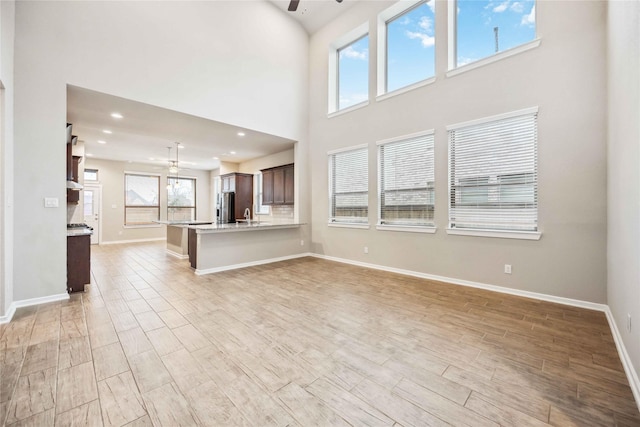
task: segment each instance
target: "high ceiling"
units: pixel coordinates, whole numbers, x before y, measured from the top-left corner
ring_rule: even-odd
[[[179,162],[181,167],[203,170],[211,170],[220,166],[220,160],[237,163],[293,148],[293,141],[286,139],[210,120],[73,86],[68,86],[67,109],[67,121],[73,125],[73,134],[85,143],[85,155],[95,158],[153,164],[163,167],[171,160],[175,160],[176,153],[175,142],[179,142],[184,148],[179,151]],[[112,118],[111,113],[120,113],[123,118]],[[172,147],[170,159],[168,153],[168,147]],[[245,136],[237,135],[241,131]]]
[[[343,0],[341,4],[334,0],[300,0],[299,6],[295,12],[290,12],[287,10],[290,0],[269,0],[293,19],[297,20],[305,29],[310,34],[312,34],[337,17],[341,13],[353,5],[358,0]]]

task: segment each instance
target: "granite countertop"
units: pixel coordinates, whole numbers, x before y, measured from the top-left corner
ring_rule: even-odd
[[[67,231],[67,237],[71,237],[88,235],[92,235],[93,233],[92,229],[86,228],[68,228]]]
[[[176,220],[158,220],[153,222],[165,225],[181,227],[185,227],[193,225],[203,225],[215,223],[215,221],[196,221]]]
[[[305,223],[287,222],[283,223],[279,222],[260,222],[251,220],[249,223],[243,221],[241,222],[221,224],[217,223],[202,225],[194,225],[187,227],[190,229],[195,229],[197,234],[203,234],[227,232],[255,231],[273,229],[297,228]]]

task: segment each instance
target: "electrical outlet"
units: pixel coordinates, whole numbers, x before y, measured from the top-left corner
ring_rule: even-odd
[[[369,250],[367,246],[365,246],[364,249],[364,253],[367,254],[369,253]]]
[[[59,207],[59,205],[58,198],[46,198],[48,197],[44,198],[44,207],[47,208],[55,208]]]
[[[504,273],[507,274],[512,274],[512,266],[509,264],[505,264],[504,267]]]
[[[304,246],[304,240],[300,240],[300,246]]]
[[[627,318],[627,331],[630,332],[631,332],[632,322],[631,314],[628,313]]]

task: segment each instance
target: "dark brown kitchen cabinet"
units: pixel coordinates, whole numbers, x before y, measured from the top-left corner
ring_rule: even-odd
[[[67,180],[73,181],[77,183],[79,180],[79,164],[82,158],[81,156],[71,156],[71,172],[67,174]],[[73,203],[77,204],[79,201],[79,196],[80,192],[76,190],[67,189],[67,203]],[[70,148],[71,143],[66,145]]]
[[[90,241],[91,235],[85,235],[67,236],[67,289],[69,293],[74,292],[83,292],[85,285],[90,284]]]
[[[230,192],[235,192],[235,215],[236,219],[244,219],[244,212],[248,207],[250,214],[250,218],[253,218],[253,174],[235,173],[221,175],[221,185],[223,193]]]
[[[262,205],[290,205],[294,204],[294,165],[290,164],[273,168],[262,170],[263,182],[262,195],[263,193]]]

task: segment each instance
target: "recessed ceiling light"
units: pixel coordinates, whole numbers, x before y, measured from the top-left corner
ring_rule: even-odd
[[[231,156],[232,155],[235,155],[237,153],[234,151],[230,151]]]
[[[101,140],[96,141],[100,144],[106,144],[106,141],[102,140]]]
[[[112,134],[112,131],[110,130],[105,129],[104,131],[103,129],[103,133],[108,134]]]
[[[123,117],[120,113],[114,112],[115,113],[111,113],[111,117],[118,119],[122,119]]]
[[[180,144],[178,146],[179,149],[183,149],[186,147],[184,145]]]
[[[245,136],[245,133],[241,131],[237,133],[237,135],[243,137],[241,136]]]
[[[152,161],[156,159],[155,158],[151,157],[148,159]]]
[[[93,154],[89,153],[85,153],[85,156],[89,157],[93,157]]]
[[[214,160],[218,160],[220,158],[216,156],[213,157]]]

